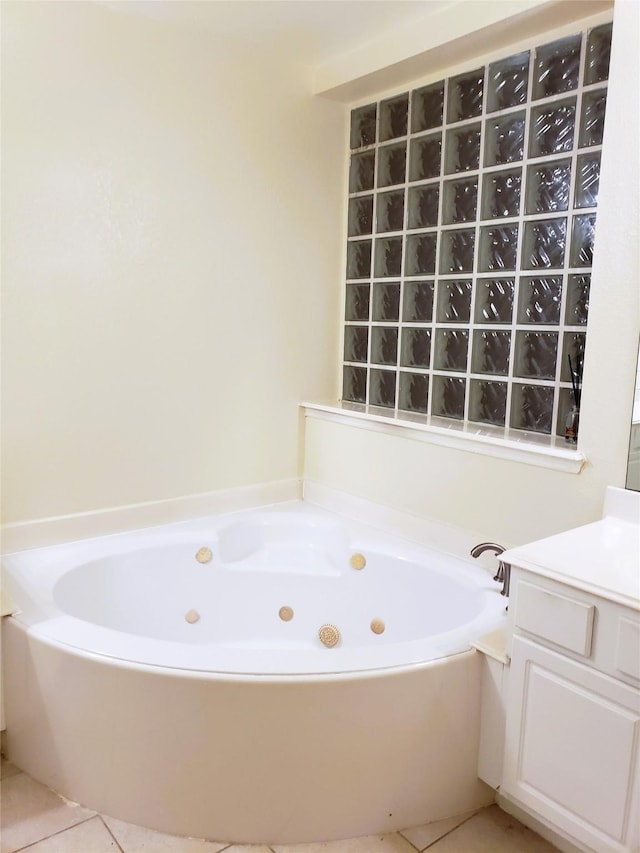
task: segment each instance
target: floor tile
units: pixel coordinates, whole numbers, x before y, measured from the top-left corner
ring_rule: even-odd
[[[482,810],[428,848],[428,853],[515,853],[555,853],[556,848],[500,809],[495,804]]]
[[[473,812],[469,812],[464,814],[446,819],[433,822],[424,825],[401,830],[401,834],[413,844],[418,850],[423,851],[430,845],[447,834],[472,816]]]
[[[236,845],[234,844],[224,850],[224,853],[272,853],[272,848],[264,845],[255,845],[251,844],[247,845]]]
[[[51,836],[29,847],[25,853],[120,853],[120,849],[98,815],[73,827]]]
[[[26,773],[19,773],[2,780],[2,812],[1,816],[2,838],[2,853],[9,853],[72,826],[93,816],[95,812],[68,803],[56,794],[33,780]]]
[[[218,853],[229,846],[228,842],[220,843],[169,835],[135,825],[103,815],[103,820],[113,834],[124,853],[168,853]]]
[[[270,845],[275,853],[415,853],[415,848],[404,838],[398,833],[374,835],[337,841],[307,843],[287,845]]]
[[[16,775],[22,771],[10,762],[3,757],[2,756],[0,767],[0,778],[6,779],[12,776]]]

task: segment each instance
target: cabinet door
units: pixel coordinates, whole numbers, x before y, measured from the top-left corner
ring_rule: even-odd
[[[517,636],[513,646],[507,714],[503,791],[526,808],[600,853],[637,850],[640,782],[639,753],[640,723],[640,694],[637,690]]]

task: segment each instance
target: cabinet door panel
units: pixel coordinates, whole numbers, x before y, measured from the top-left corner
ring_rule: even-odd
[[[630,776],[634,738],[637,721],[630,712],[592,692],[584,689],[529,661],[526,678],[527,684],[525,703],[523,709],[523,734],[518,775],[521,783],[529,786],[618,839],[624,824],[627,786]]]
[[[505,757],[504,790],[575,837],[602,850],[623,850],[633,829],[633,812],[637,810],[638,782],[638,739],[640,735],[640,711],[637,691],[517,636],[513,648]]]

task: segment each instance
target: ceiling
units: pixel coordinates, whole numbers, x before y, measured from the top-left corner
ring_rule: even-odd
[[[166,21],[179,26],[194,28],[215,38],[242,40],[245,44],[271,42],[294,57],[304,57],[310,65],[346,53],[398,28],[402,28],[451,4],[455,0],[106,0],[102,4],[120,13]]]

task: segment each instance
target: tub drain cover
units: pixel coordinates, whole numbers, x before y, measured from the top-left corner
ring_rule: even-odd
[[[206,547],[202,547],[197,551],[195,556],[197,561],[203,564],[208,563],[212,558],[212,552],[210,548]]]
[[[339,629],[335,626],[330,624],[326,624],[321,626],[318,632],[319,640],[327,647],[334,647],[339,641],[341,636]]]
[[[384,621],[378,618],[374,618],[370,624],[371,631],[376,634],[382,634],[385,629],[385,625]]]
[[[185,615],[185,619],[188,623],[193,624],[199,621],[200,617],[199,613],[194,609],[188,611]]]
[[[279,611],[279,616],[281,620],[285,621],[289,621],[293,619],[294,613],[293,609],[288,606],[282,606]]]

